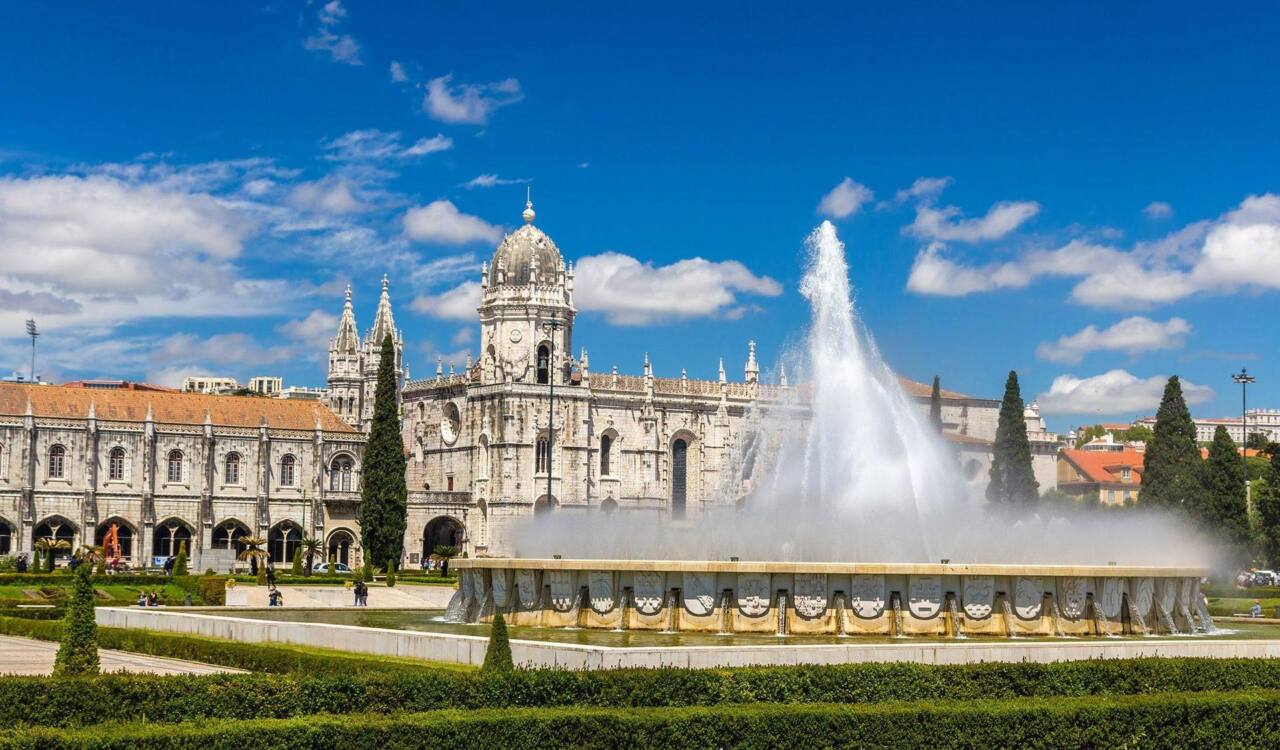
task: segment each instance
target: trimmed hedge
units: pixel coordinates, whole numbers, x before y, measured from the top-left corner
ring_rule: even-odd
[[[674,709],[504,709],[466,712],[453,710],[414,714],[305,717],[240,721],[217,720],[182,724],[109,724],[74,730],[49,728],[0,733],[0,748],[112,750],[137,748],[274,749],[354,747],[403,748],[554,748],[746,748],[863,746],[906,750],[959,748],[1274,747],[1280,744],[1280,692],[1238,692],[1139,696],[865,705],[772,705]]]
[[[761,703],[812,704],[824,703],[863,704],[917,701],[1047,698],[1280,689],[1280,660],[1150,659],[1083,662],[952,665],[874,664],[745,668],[720,670],[628,670],[585,672],[542,670],[492,674],[428,669],[398,670],[375,657],[361,657],[368,672],[354,674],[348,661],[329,674],[172,676],[112,675],[77,680],[25,677],[0,680],[0,727],[21,722],[33,725],[72,726],[108,721],[172,722],[208,718],[246,719],[279,718],[317,714],[414,712],[440,709],[539,708],[570,706],[605,708],[684,707]]]
[[[471,667],[403,658],[381,657],[342,651],[282,644],[248,643],[190,635],[134,629],[98,627],[98,646],[102,648],[201,662],[251,671],[282,674],[298,672],[313,674],[348,675],[370,672],[405,672],[428,673],[442,671],[472,671]],[[62,621],[43,621],[0,617],[0,634],[20,636],[53,641],[61,639]],[[0,688],[8,683],[7,678],[0,682]]]

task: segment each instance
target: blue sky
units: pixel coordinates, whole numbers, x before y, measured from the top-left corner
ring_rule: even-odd
[[[289,384],[322,385],[325,347],[350,282],[361,328],[370,325],[381,275],[386,272],[415,375],[475,348],[477,325],[469,314],[479,263],[518,219],[530,183],[541,226],[580,267],[576,344],[590,347],[592,368],[638,372],[646,350],[660,376],[714,377],[718,355],[740,377],[748,338],[757,339],[765,366],[802,330],[808,313],[798,292],[805,234],[830,217],[848,246],[858,304],[889,362],[906,376],[996,398],[1009,368],[1020,371],[1026,398],[1039,397],[1054,428],[1153,412],[1163,375],[1187,379],[1198,415],[1237,414],[1240,395],[1228,376],[1243,365],[1259,376],[1250,402],[1280,408],[1274,320],[1280,288],[1280,66],[1275,65],[1276,14],[1263,3],[1214,8],[1089,4],[1039,11],[1016,4],[970,8],[896,4],[878,7],[648,4],[631,9],[592,5],[339,3],[203,3],[9,5],[0,34],[0,234],[0,371],[27,370],[23,318],[41,321],[41,372],[51,379],[105,376],[172,382],[184,372],[284,375]]]

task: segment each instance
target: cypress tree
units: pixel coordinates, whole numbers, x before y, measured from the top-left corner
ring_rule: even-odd
[[[1153,436],[1145,452],[1140,499],[1143,504],[1155,507],[1191,510],[1201,507],[1203,463],[1196,440],[1196,430],[1183,396],[1178,376],[1169,377],[1158,412]]]
[[[91,580],[91,565],[86,564],[76,567],[73,594],[63,624],[61,643],[55,659],[54,676],[98,674],[99,670],[96,625],[94,614],[94,591]]]
[[[300,545],[299,547],[295,549],[295,553],[292,559],[290,572],[292,576],[302,576],[302,549]]]
[[[990,502],[1007,507],[1027,506],[1038,499],[1038,483],[1034,475],[1030,445],[1026,430],[1024,402],[1021,397],[1016,371],[1010,371],[998,419],[998,425],[994,443],[992,465],[989,473],[990,479],[986,494]]]
[[[502,673],[514,671],[514,664],[504,617],[501,612],[496,612],[492,620],[490,637],[481,671],[489,673]]]
[[[175,559],[172,571],[172,576],[184,576],[188,575],[188,562],[186,541],[180,542],[178,555]]]
[[[930,422],[940,434],[943,429],[941,406],[940,379],[936,374],[933,379],[930,401]]]
[[[31,568],[30,569],[32,573],[39,573],[43,572],[42,567],[42,562],[40,550],[36,549],[33,552]]]
[[[363,547],[369,561],[401,558],[407,519],[406,463],[399,414],[393,340],[389,333],[382,342],[375,395],[371,431],[365,452],[361,503],[358,512]]]
[[[389,587],[394,587],[396,584],[396,566],[394,561],[388,560],[386,568],[385,585]]]
[[[1260,521],[1264,555],[1272,567],[1280,566],[1280,448],[1272,451],[1268,473],[1266,477],[1266,486],[1258,490],[1255,496],[1255,504]]]
[[[1204,471],[1204,501],[1198,512],[1200,522],[1206,532],[1217,537],[1230,547],[1232,557],[1237,561],[1247,561],[1250,534],[1247,515],[1245,482],[1246,470],[1244,459],[1224,426],[1218,426]]]

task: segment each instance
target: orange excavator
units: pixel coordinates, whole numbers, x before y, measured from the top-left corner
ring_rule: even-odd
[[[121,546],[119,540],[119,535],[118,524],[112,523],[103,538],[103,555],[104,559],[110,560],[113,567],[117,566],[120,562],[121,550]]]

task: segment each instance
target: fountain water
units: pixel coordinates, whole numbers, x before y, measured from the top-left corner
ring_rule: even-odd
[[[722,592],[720,608],[721,608],[720,634],[732,634],[731,617],[731,604],[732,590],[726,589]]]
[[[894,592],[891,596],[891,605],[893,616],[893,635],[898,638],[907,637],[904,631],[902,605],[901,604],[901,596],[898,592]]]
[[[1147,628],[1143,614],[1138,610],[1132,599],[1126,599],[1130,615],[1131,624],[1131,628],[1135,632],[1147,633]]]
[[[1197,598],[1196,603],[1196,607],[1200,622],[1200,626],[1203,631],[1207,633],[1215,632],[1217,629],[1203,599]]]
[[[1171,615],[1163,605],[1157,602],[1156,609],[1157,620],[1163,628],[1164,627],[1169,634],[1177,634],[1180,632],[1175,623]]]
[[[446,623],[460,623],[465,622],[464,601],[465,597],[461,588],[455,590],[448,603],[443,618]]]
[[[1051,607],[1053,626],[1053,632],[1055,636],[1062,637],[1066,637],[1061,623],[1062,615],[1056,597],[1052,598],[1052,607]]]
[[[947,607],[951,625],[951,637],[958,639],[965,639],[960,618],[959,609],[956,596],[950,593],[947,598]]]
[[[788,599],[787,592],[780,590],[777,595],[778,602],[777,609],[777,628],[776,633],[779,637],[787,635],[787,609]]]
[[[1117,636],[1110,631],[1109,621],[1096,599],[1090,598],[1090,604],[1092,611],[1096,631],[1105,637],[1111,638]]]
[[[1001,597],[1000,601],[1008,638],[1017,638],[1016,621],[1011,605],[1007,597]]]

